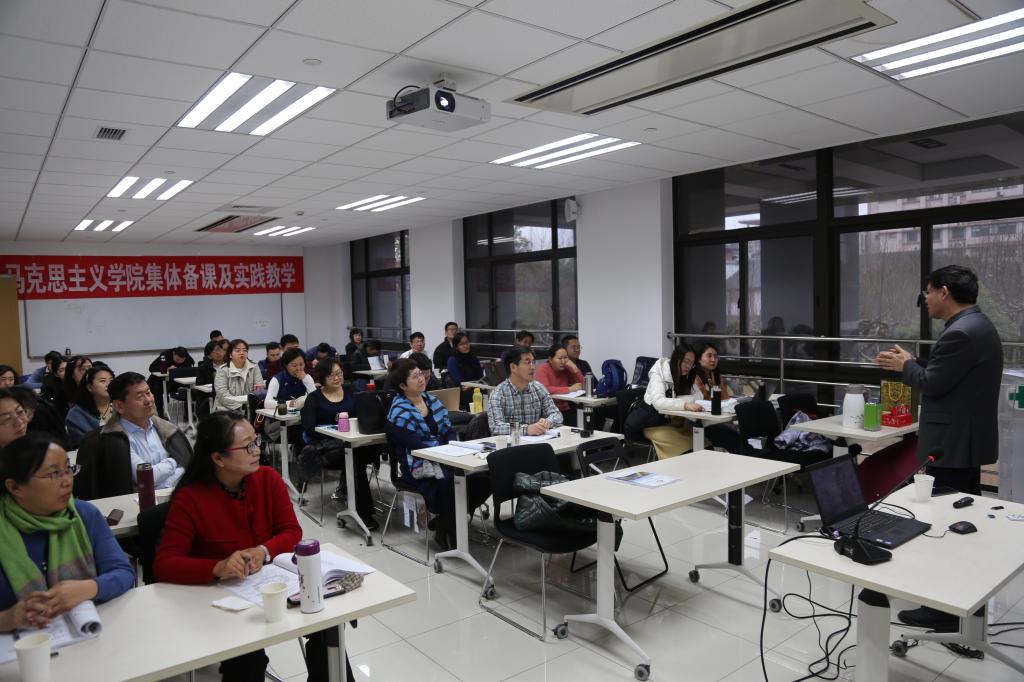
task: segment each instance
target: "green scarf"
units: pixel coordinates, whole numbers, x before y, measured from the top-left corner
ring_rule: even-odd
[[[75,510],[74,499],[69,500],[67,509],[50,516],[35,516],[19,506],[9,494],[1,494],[0,499],[0,566],[7,578],[17,598],[21,600],[34,591],[43,591],[63,580],[77,580],[94,578],[96,574],[93,550],[84,522]],[[22,535],[40,531],[49,532],[47,574],[45,578],[33,560],[29,556]]]

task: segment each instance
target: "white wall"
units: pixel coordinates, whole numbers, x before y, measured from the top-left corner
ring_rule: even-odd
[[[338,245],[303,249],[305,282],[304,324],[305,336],[296,331],[305,349],[324,340],[330,343],[343,353],[348,339],[348,329],[352,323],[351,270],[349,242]],[[285,329],[289,329],[287,310]]]
[[[413,330],[423,332],[426,337],[428,354],[442,340],[445,323],[453,320],[463,324],[465,315],[464,284],[464,259],[462,237],[462,221],[458,220],[433,226],[414,229],[409,232],[410,291],[411,325]]]
[[[601,361],[611,358],[620,359],[630,378],[637,355],[667,355],[672,347],[664,335],[673,328],[673,279],[671,178],[577,196],[581,212],[577,220],[577,274],[579,329],[584,357],[599,374]]]

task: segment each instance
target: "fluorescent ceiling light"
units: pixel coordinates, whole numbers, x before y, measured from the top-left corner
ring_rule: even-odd
[[[109,198],[117,198],[123,195],[139,178],[132,176],[126,176],[120,181],[115,186],[106,196]]]
[[[159,201],[164,201],[171,198],[193,183],[191,180],[180,180],[155,198]]]
[[[880,68],[891,71],[915,64],[975,49],[1024,35],[1024,27],[1019,27],[1004,32],[935,50],[914,56],[882,64]]]
[[[299,230],[304,229],[300,226],[293,226],[287,228],[284,230],[274,233],[268,236],[284,236],[295,232]]]
[[[250,79],[250,75],[231,72],[227,74],[219,83],[188,112],[178,124],[179,127],[194,128],[220,106]]]
[[[278,225],[273,227],[264,229],[254,233],[254,236],[258,236],[269,235],[278,232],[282,230],[288,229],[288,226],[282,225]]]
[[[335,92],[333,88],[317,87],[285,108],[249,133],[251,135],[266,135]]]
[[[556,158],[560,158],[590,149],[603,146],[620,141],[620,138],[608,137],[610,138],[603,138],[541,156],[533,158],[529,158],[523,161],[513,164],[516,167],[525,167],[548,161]]]
[[[371,203],[387,198],[389,195],[381,194],[344,205],[336,207],[336,210],[344,210],[353,208],[364,204]]]
[[[83,231],[87,229],[94,221],[90,219],[84,219],[73,229],[76,231]]]
[[[298,230],[294,232],[292,232],[287,236],[293,236],[306,232],[311,231],[317,229],[314,227],[305,227],[303,228]]]
[[[122,222],[112,229],[112,232],[120,232],[130,226],[135,221],[127,220]]]
[[[950,69],[969,64],[987,60],[997,57],[1018,52],[1024,50],[1024,42],[1020,42],[1012,45],[1006,46],[985,52],[909,71],[900,74],[895,77],[899,80],[906,79]]]
[[[377,212],[384,211],[421,201],[425,199],[425,197],[417,197],[409,199],[395,203],[392,203],[381,207],[372,209],[372,212]]]
[[[596,134],[588,133],[584,133],[547,144],[524,151],[496,159],[490,162],[493,164],[502,164],[528,157],[554,149],[577,143],[597,136]]]
[[[401,196],[396,196],[377,202],[364,205],[355,209],[355,211],[365,211],[403,200],[407,198],[407,197],[403,195]]]
[[[639,145],[639,142],[625,142],[619,144],[603,147],[566,158],[560,159],[536,166],[534,168],[543,169],[548,168],[603,154]]]
[[[854,57],[853,59],[861,62],[872,61],[940,42],[965,36],[1019,20],[1024,19],[1024,9],[1021,9],[993,17],[989,19],[974,22],[949,30]]]
[[[166,178],[155,178],[142,187],[132,198],[135,199],[145,199],[154,191],[166,182]]]
[[[104,231],[108,227],[116,221],[113,220],[104,220],[95,227],[93,231]]]
[[[282,94],[295,85],[293,81],[275,80],[259,92],[234,113],[213,130],[223,132],[231,132],[248,120]]]

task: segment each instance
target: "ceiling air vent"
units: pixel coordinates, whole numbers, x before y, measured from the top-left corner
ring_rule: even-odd
[[[634,51],[523,94],[508,101],[551,111],[591,115],[660,93],[727,73],[781,56],[895,23],[891,18],[858,0],[764,0],[745,6]]]
[[[924,149],[933,149],[947,146],[946,143],[940,141],[932,138],[921,138],[919,139],[909,141],[909,143]]]
[[[222,218],[196,230],[198,232],[236,233],[248,230],[268,222],[279,219],[275,216],[257,215],[248,215],[244,216],[236,215],[229,215]]]
[[[127,129],[108,127],[99,127],[95,135],[95,139],[120,141],[127,132]]]

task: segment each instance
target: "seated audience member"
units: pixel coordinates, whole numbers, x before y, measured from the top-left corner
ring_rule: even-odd
[[[721,373],[719,367],[719,352],[716,346],[710,342],[705,342],[701,346],[697,356],[698,360],[694,385],[702,400],[711,400],[712,394],[712,387],[717,386],[721,389],[721,400],[729,400],[730,394],[725,378]],[[705,427],[705,438],[713,445],[735,453],[744,451],[745,444],[737,429],[729,424],[716,424]]]
[[[343,468],[345,463],[344,444],[336,439],[316,433],[316,426],[337,424],[339,413],[346,412],[352,418],[357,418],[355,392],[352,387],[344,383],[344,372],[340,361],[333,357],[328,357],[317,365],[315,370],[320,388],[311,392],[307,395],[301,411],[303,439],[305,443],[325,442],[339,446],[315,452],[316,448],[305,450],[300,454],[300,464],[305,482],[313,481],[325,465],[331,468]],[[369,530],[375,530],[380,526],[373,516],[374,507],[365,467],[379,462],[377,446],[365,446],[354,449],[356,511]],[[338,500],[345,489],[344,483],[339,483],[339,489],[332,497]]]
[[[87,371],[78,391],[75,404],[69,412],[65,422],[67,430],[68,444],[71,449],[77,449],[86,433],[106,424],[113,415],[113,407],[109,395],[108,388],[115,375],[108,367],[96,366]]]
[[[11,395],[16,399],[27,414],[29,433],[37,432],[45,434],[57,441],[66,444],[68,439],[64,421],[50,404],[39,399],[34,392],[26,386],[18,385],[8,389]]]
[[[66,416],[75,399],[79,385],[87,370],[91,368],[93,363],[87,356],[78,355],[69,359],[64,374],[60,391],[51,403],[57,411],[59,417],[63,420]]]
[[[209,340],[219,342],[225,339],[224,335],[222,333],[219,329],[215,329],[210,332],[209,336]]]
[[[566,335],[561,338],[561,346],[566,349],[568,358],[579,370],[584,375],[593,373],[590,363],[580,358],[582,348],[578,336],[574,335]]]
[[[701,411],[702,409],[695,401],[702,398],[700,392],[694,385],[695,378],[696,351],[687,343],[681,343],[674,348],[671,358],[660,358],[649,371],[649,380],[644,397],[644,402],[655,410],[678,410]],[[682,417],[674,416],[662,419],[652,415],[655,420],[665,423],[643,428],[643,436],[651,441],[660,460],[693,450],[693,432],[691,422]]]
[[[550,395],[543,385],[534,379],[536,365],[533,352],[526,348],[516,348],[510,352],[507,366],[510,376],[491,392],[487,406],[488,422],[492,435],[505,435],[510,433],[512,422],[518,422],[521,427],[525,427],[527,435],[539,435],[548,430],[562,425],[562,415],[555,405]]]
[[[21,384],[20,378],[16,370],[12,367],[8,365],[0,365],[0,388],[9,388],[13,386]]]
[[[286,402],[290,409],[302,408],[308,394],[316,390],[315,384],[311,375],[306,372],[306,365],[304,354],[300,348],[293,347],[285,351],[282,357],[283,369],[269,381],[264,407],[268,409],[275,409],[278,402]]]
[[[583,389],[584,376],[568,357],[567,352],[562,346],[557,345],[552,347],[549,360],[536,369],[536,380],[542,384],[547,390],[553,396]],[[555,399],[555,405],[562,414],[563,425],[578,426],[576,422],[576,410],[575,406],[565,401]]]
[[[300,347],[300,343],[298,338],[295,334],[285,333],[280,339],[280,344],[283,351],[293,347]]]
[[[237,410],[245,410],[248,404],[248,394],[256,390],[263,390],[264,382],[257,364],[248,359],[248,343],[241,339],[235,339],[229,343],[229,358],[227,364],[218,369],[214,378],[214,398],[212,411]]]
[[[50,350],[44,357],[44,366],[35,369],[25,383],[29,388],[38,389],[42,388],[43,379],[47,374],[51,373],[53,364],[59,359],[63,357],[57,350]]]
[[[423,353],[425,349],[425,337],[422,332],[413,332],[409,338],[409,349],[403,352],[399,357],[402,358],[408,358],[414,353]]]
[[[321,342],[318,345],[307,350],[305,354],[305,358],[311,365],[311,367],[315,369],[319,362],[329,357],[337,357],[337,349],[326,342]]]
[[[271,379],[283,370],[283,353],[291,348],[300,348],[299,340],[294,334],[284,334],[280,340],[280,344],[282,355],[276,362],[267,362],[267,377]],[[312,370],[311,364],[308,361],[306,364],[306,372],[311,374]]]
[[[44,400],[53,405],[59,396],[63,394],[63,383],[69,359],[59,354],[58,356],[48,361],[47,371],[42,379],[40,393],[40,397]]]
[[[198,371],[196,381],[196,385],[202,385],[213,384],[215,375],[217,370],[226,365],[227,353],[219,341],[210,340],[204,348],[204,357],[198,365]]]
[[[279,366],[281,357],[283,353],[280,343],[276,342],[271,342],[266,345],[266,358],[257,363],[265,380],[269,380],[273,375],[268,373],[271,365],[275,364]]]
[[[522,348],[531,349],[534,342],[534,335],[530,332],[526,330],[521,330],[516,333],[515,337],[516,341],[515,345],[510,348],[505,350],[500,357],[501,363],[507,365],[507,359],[512,350],[516,348]]]
[[[349,357],[348,363],[352,371],[371,369],[370,358],[381,356],[382,352],[381,342],[376,339],[368,339],[359,350]]]
[[[17,399],[7,389],[0,389],[0,451],[10,443],[26,434],[30,419],[28,414]]]
[[[284,481],[274,469],[260,465],[259,437],[244,418],[234,413],[214,413],[200,422],[197,429],[196,452],[173,495],[163,534],[154,563],[155,578],[161,582],[198,585],[235,578],[243,579],[257,573],[277,555],[291,551],[303,535]],[[269,658],[262,649],[222,661],[219,671],[225,682],[256,682],[264,679]],[[310,634],[305,650],[309,680],[327,681],[327,645],[330,631]]]
[[[350,329],[349,336],[350,341],[345,345],[345,351],[346,359],[350,359],[353,354],[360,348],[363,341],[363,333],[361,329],[354,327]]]
[[[448,360],[447,369],[449,379],[457,386],[463,388],[460,397],[460,407],[465,410],[472,398],[473,389],[469,387],[462,387],[462,383],[468,381],[479,381],[483,379],[484,371],[479,359],[472,351],[469,336],[459,331],[454,338],[454,351]]]
[[[407,358],[414,361],[419,369],[424,372],[427,379],[427,390],[431,391],[443,388],[442,382],[433,373],[430,359],[424,352],[414,352]]]
[[[149,366],[149,371],[152,373],[148,380],[151,390],[157,401],[157,413],[162,418],[167,418],[163,411],[163,396],[165,381],[163,377],[154,376],[158,373],[165,374],[172,368],[182,368],[193,367],[195,363],[192,357],[184,347],[179,346],[168,350],[158,356]]]
[[[446,370],[448,365],[448,361],[454,352],[454,338],[459,331],[459,324],[453,321],[451,321],[445,324],[444,333],[444,338],[438,345],[433,352],[432,361],[434,367],[440,370]]]
[[[423,496],[428,510],[437,515],[434,523],[435,539],[444,550],[456,546],[456,524],[466,520],[455,518],[454,480],[452,471],[440,465],[414,457],[411,453],[415,450],[445,444],[452,438],[454,431],[447,411],[438,399],[426,391],[426,375],[411,359],[400,359],[394,363],[389,372],[389,383],[398,392],[389,411],[386,433],[397,446],[391,456],[397,457],[403,480]],[[489,480],[483,475],[467,476],[467,506],[470,511],[482,504],[491,493]]]
[[[136,490],[136,469],[140,463],[152,464],[155,487],[159,489],[174,487],[192,456],[192,449],[187,438],[175,425],[156,416],[156,402],[144,376],[134,372],[125,372],[116,376],[108,386],[108,392],[114,406],[115,415],[101,428],[97,439],[85,438],[79,450],[78,462],[83,465],[82,494],[76,486],[76,495],[92,499],[130,493]]]
[[[82,602],[89,600],[99,604],[116,598],[134,587],[136,578],[134,569],[116,541],[102,513],[93,504],[72,497],[73,479],[79,469],[71,464],[63,446],[42,434],[29,434],[11,443],[4,451],[0,466],[0,633],[43,628]]]

